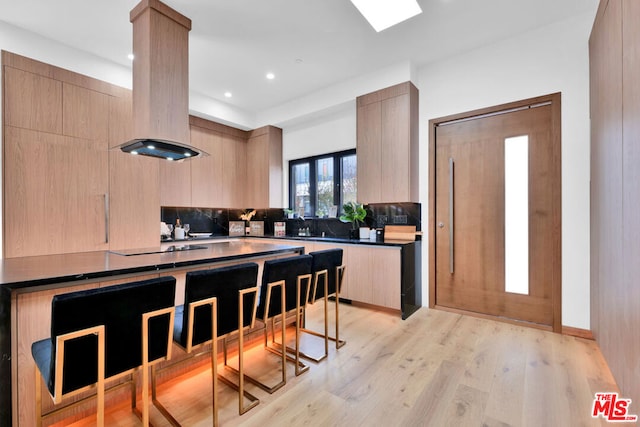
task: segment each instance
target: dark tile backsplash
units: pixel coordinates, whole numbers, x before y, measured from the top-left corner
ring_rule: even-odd
[[[183,224],[189,223],[191,232],[210,233],[214,236],[228,236],[228,221],[238,221],[243,213],[254,209],[202,208],[168,207],[161,207],[161,221],[174,225],[178,217]],[[256,208],[256,213],[251,220],[264,221],[265,225],[264,235],[271,237],[274,233],[274,221],[286,221],[286,236],[298,236],[300,229],[309,229],[310,235],[331,237],[348,238],[350,234],[351,223],[342,223],[338,218],[327,218],[285,219],[284,209],[262,209]],[[421,205],[417,203],[382,203],[365,205],[368,212],[365,222],[367,226],[374,228],[382,228],[386,225],[416,225],[417,230],[421,231]]]

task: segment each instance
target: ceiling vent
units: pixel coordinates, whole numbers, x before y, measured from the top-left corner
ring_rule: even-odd
[[[171,160],[182,160],[208,154],[190,146],[188,63],[190,20],[158,0],[142,0],[130,13],[130,20],[133,25],[133,132],[134,139],[121,145],[121,151]]]

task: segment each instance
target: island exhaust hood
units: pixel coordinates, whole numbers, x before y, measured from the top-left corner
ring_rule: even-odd
[[[142,0],[130,13],[130,20],[133,25],[133,84],[132,97],[133,139],[121,145],[120,149],[124,152],[172,160],[182,160],[208,154],[190,145],[188,63],[188,36],[192,21],[158,0]]]

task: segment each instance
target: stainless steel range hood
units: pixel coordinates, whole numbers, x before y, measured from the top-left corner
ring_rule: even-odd
[[[133,139],[119,146],[123,152],[172,160],[183,160],[208,154],[190,145],[189,121],[188,40],[192,21],[158,0],[142,0],[130,13],[130,20],[133,25],[133,95],[132,99],[133,115]]]

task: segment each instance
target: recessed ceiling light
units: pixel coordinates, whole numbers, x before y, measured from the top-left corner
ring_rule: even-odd
[[[270,72],[266,74],[266,78],[270,80],[273,80],[275,77],[276,76],[272,73]]]
[[[127,56],[129,60],[133,60],[134,58],[134,54],[132,53],[128,54]]]
[[[300,58],[296,58],[295,61],[296,64],[299,64],[303,62],[304,61]]]
[[[232,93],[228,91],[224,93],[224,95],[226,98],[230,98],[232,97]]]
[[[350,0],[378,33],[381,31],[406,20],[421,13],[422,11],[416,0]]]

